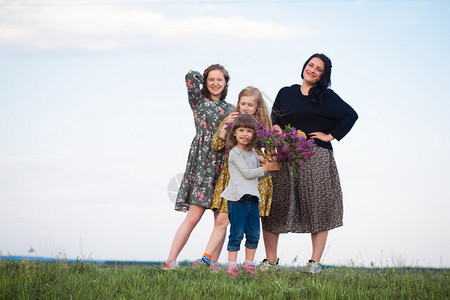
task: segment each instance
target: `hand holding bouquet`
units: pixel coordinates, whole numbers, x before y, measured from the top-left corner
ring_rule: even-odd
[[[265,154],[269,154],[276,162],[286,162],[292,169],[294,178],[298,178],[298,175],[301,170],[301,166],[306,160],[311,158],[314,154],[316,145],[313,139],[307,140],[304,132],[297,130],[289,125],[285,126],[285,128],[280,134],[276,129],[270,130],[265,128],[263,124],[259,121],[258,126],[257,133],[259,140],[258,146],[263,149]]]

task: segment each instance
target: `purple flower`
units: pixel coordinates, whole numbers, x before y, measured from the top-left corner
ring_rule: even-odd
[[[267,130],[262,122],[258,122],[257,126],[257,130],[259,131],[263,131]]]
[[[274,145],[276,149],[282,148],[282,144],[280,140],[279,141],[278,139],[274,141]]]
[[[233,122],[226,122],[225,125],[224,129],[227,131],[231,130],[232,126],[233,126]]]
[[[263,124],[259,121],[257,131],[256,133],[259,139],[259,146],[264,149],[265,153],[268,154],[279,162],[287,162],[292,169],[294,177],[298,178],[298,175],[301,170],[301,165],[313,156],[315,152],[314,150],[316,146],[313,139],[305,140],[305,137],[299,135],[296,129],[288,125],[287,125],[281,134],[274,130],[265,129]]]

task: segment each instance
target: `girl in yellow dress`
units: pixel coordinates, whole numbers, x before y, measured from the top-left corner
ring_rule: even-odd
[[[204,254],[202,258],[197,260],[193,265],[195,267],[203,265],[209,266],[212,271],[217,271],[221,269],[216,261],[211,261],[212,254],[219,248],[221,249],[225,239],[227,227],[229,223],[228,214],[227,201],[220,196],[229,183],[228,154],[226,154],[224,160],[221,173],[215,187],[211,208],[215,213],[214,215],[215,219],[214,228],[211,235]],[[272,124],[261,93],[257,88],[250,86],[243,89],[239,94],[239,99],[235,111],[233,112],[223,120],[213,138],[212,147],[215,151],[220,151],[224,149],[227,130],[227,124],[232,123],[239,114],[251,114],[257,121],[262,122],[267,129],[272,129]],[[259,181],[258,188],[261,197],[259,205],[260,216],[269,216],[273,192],[272,187],[272,179],[270,175]],[[261,162],[265,161],[263,152],[257,147],[256,151],[260,157]]]

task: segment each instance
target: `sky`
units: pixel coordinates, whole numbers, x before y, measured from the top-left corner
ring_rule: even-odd
[[[301,82],[300,72],[304,62],[314,53],[325,53],[333,62],[332,89],[358,112],[359,118],[351,132],[342,140],[333,144],[344,196],[344,226],[330,231],[322,263],[329,265],[450,267],[450,205],[447,187],[450,182],[449,133],[450,97],[442,90],[450,80],[450,34],[450,1],[379,0],[293,1],[150,1],[74,0],[44,1],[0,1],[0,250],[3,255],[22,255],[103,260],[163,261],[167,258],[173,236],[186,214],[176,211],[169,195],[175,189],[168,183],[184,171],[190,144],[195,134],[193,119],[188,103],[184,76],[191,69],[201,72],[211,64],[219,63],[225,66],[231,77],[227,101],[236,105],[238,92],[250,84],[262,90],[270,107],[280,88]],[[281,265],[304,265],[311,253],[310,235],[289,233],[281,236],[278,251]],[[212,212],[207,210],[177,259],[192,261],[202,256],[213,225]],[[266,257],[262,239],[256,254],[257,262]],[[225,247],[219,262],[226,262]]]

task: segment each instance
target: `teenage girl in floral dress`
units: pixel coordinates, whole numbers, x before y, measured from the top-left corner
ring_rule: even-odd
[[[228,167],[228,154],[225,154],[222,171],[215,187],[211,208],[218,214],[215,220],[214,228],[202,258],[197,260],[194,264],[195,267],[205,264],[209,266],[212,271],[219,271],[220,267],[214,258],[213,254],[221,251],[226,234],[227,227],[229,223],[228,214],[227,201],[220,196],[228,185],[230,177]],[[223,151],[225,146],[226,131],[227,123],[233,123],[237,116],[241,114],[249,114],[254,117],[257,121],[262,122],[267,129],[272,129],[272,124],[261,93],[257,88],[250,86],[243,89],[238,96],[238,102],[235,111],[223,120],[214,136],[212,144],[213,149],[217,151]],[[267,176],[259,181],[258,188],[260,195],[259,210],[260,216],[268,216],[270,211],[273,191],[272,190],[272,180],[271,176]],[[256,151],[260,157],[264,154],[256,147]]]
[[[178,267],[177,258],[187,241],[192,231],[203,215],[206,209],[210,208],[215,184],[219,177],[224,157],[224,151],[213,151],[211,144],[213,136],[223,119],[234,110],[234,106],[225,101],[228,89],[229,75],[223,66],[216,64],[207,68],[202,75],[195,71],[189,71],[185,78],[188,91],[189,103],[192,109],[196,130],[196,134],[191,145],[186,168],[176,200],[175,210],[187,212],[186,217],[178,229],[174,237],[167,261],[163,269],[170,269]]]

